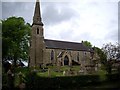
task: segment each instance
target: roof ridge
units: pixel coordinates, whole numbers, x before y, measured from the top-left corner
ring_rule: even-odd
[[[50,41],[49,40],[51,41],[61,42],[72,43],[81,44],[83,44],[79,42],[75,42],[67,41],[59,40],[47,39],[43,39],[46,40]]]

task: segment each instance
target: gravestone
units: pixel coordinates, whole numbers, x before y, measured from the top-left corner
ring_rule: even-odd
[[[52,76],[51,75],[50,68],[48,68],[48,77]]]
[[[66,74],[65,70],[64,72],[63,70],[63,76],[67,75]]]
[[[14,74],[10,71],[12,70],[8,70],[7,75],[7,85],[9,89],[14,88]]]
[[[21,72],[17,75],[19,75],[19,81],[20,79],[19,84],[19,88],[20,90],[24,90],[25,89],[25,85],[24,81],[25,83],[24,78],[24,76]]]

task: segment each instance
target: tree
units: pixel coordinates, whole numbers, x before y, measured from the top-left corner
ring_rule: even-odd
[[[116,59],[119,60],[120,60],[120,43],[117,43],[117,52]]]
[[[88,47],[92,47],[92,44],[88,41],[82,41],[84,45]]]
[[[106,68],[107,71],[110,75],[112,72],[112,66],[115,61],[119,58],[120,48],[119,49],[120,45],[118,44],[115,45],[111,43],[107,43],[109,44],[105,44],[102,49],[104,53],[105,53],[107,57]]]
[[[93,48],[95,52],[96,52],[100,59],[100,62],[103,64],[105,64],[107,60],[107,57],[106,54],[102,51],[103,50],[98,47],[94,47],[96,46],[92,47],[93,45],[92,46],[91,42],[87,41],[82,41],[84,45],[88,47]]]
[[[10,17],[5,20],[2,20],[2,58],[3,60],[10,59],[14,60],[14,64],[16,67],[16,62],[18,59],[22,59],[24,60],[28,59],[28,52],[29,44],[30,32],[30,28],[31,30],[30,24],[26,23],[25,22],[23,18],[21,17]]]
[[[103,50],[97,47],[94,47],[94,48],[96,52],[100,58],[100,62],[105,65],[106,61],[107,63],[107,58],[106,54],[102,51]]]
[[[109,61],[110,60],[114,60],[118,58],[116,57],[119,51],[119,49],[118,45],[115,45],[111,43],[107,43],[109,44],[105,44],[102,49],[103,51],[107,56],[107,60]]]

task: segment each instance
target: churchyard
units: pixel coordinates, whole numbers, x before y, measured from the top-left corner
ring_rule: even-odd
[[[63,66],[59,67],[55,66],[48,66],[43,68],[35,67],[31,68],[25,67],[18,67],[14,70],[16,71],[15,75],[14,84],[15,88],[25,88],[30,90],[34,88],[39,88],[46,89],[50,88],[51,89],[55,88],[58,89],[71,89],[86,88],[113,88],[117,89],[120,88],[119,86],[120,82],[120,75],[115,72],[109,75],[104,69],[104,67],[103,67],[97,71],[93,73],[94,72],[83,72],[80,70],[80,66],[71,66],[73,67],[67,66]],[[3,88],[6,88],[8,83],[12,83],[13,82],[8,80],[11,78],[6,78],[8,73],[3,77],[4,81],[3,84]],[[4,84],[5,83],[7,84]]]

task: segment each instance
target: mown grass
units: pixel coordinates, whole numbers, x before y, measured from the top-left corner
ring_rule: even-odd
[[[36,70],[38,75],[42,77],[51,77],[49,76],[53,77],[60,76],[64,76],[63,73],[65,71],[69,71],[70,69],[77,72],[80,70],[80,66],[71,66],[73,67],[67,66],[59,66],[61,67],[53,66],[49,66],[45,68],[48,68],[44,70],[46,71],[44,71],[41,69],[37,67],[33,68],[23,67],[25,68],[20,67],[22,68],[16,68],[16,73],[19,73],[20,72],[24,74],[25,75],[29,73],[35,69]],[[105,78],[106,71],[104,70],[99,70],[96,72],[92,74],[100,75],[101,79],[102,80],[106,79]],[[49,68],[49,72],[48,70]]]
[[[46,71],[47,72],[38,72],[37,75],[41,77],[54,77],[63,76],[63,73],[61,72],[56,72],[52,70],[50,72]],[[49,74],[48,75],[48,73],[49,73]]]

